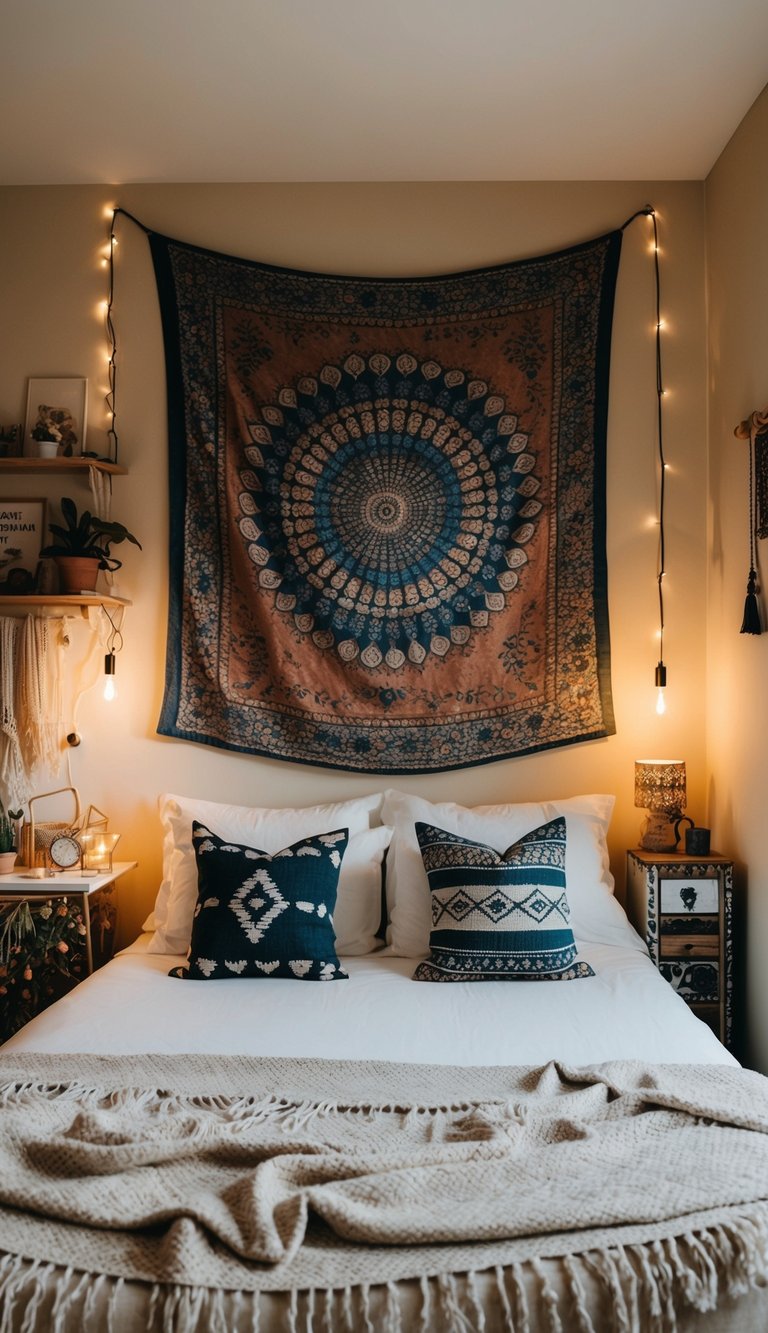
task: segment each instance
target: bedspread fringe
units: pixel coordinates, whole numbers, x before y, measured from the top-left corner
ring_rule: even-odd
[[[137,1281],[88,1272],[0,1252],[0,1333],[118,1333],[127,1315],[149,1333],[259,1333],[262,1325],[292,1333],[480,1333],[599,1333],[675,1333],[682,1311],[706,1312],[765,1283],[768,1272],[768,1229],[764,1212],[742,1214],[729,1222],[669,1239],[547,1259],[533,1259],[483,1270],[423,1276],[417,1279],[286,1292],[239,1291]]]
[[[314,1098],[290,1099],[268,1094],[259,1097],[227,1094],[213,1095],[174,1092],[157,1088],[122,1087],[105,1094],[103,1088],[88,1086],[79,1081],[47,1083],[38,1079],[16,1080],[0,1085],[0,1107],[33,1105],[39,1098],[96,1110],[124,1109],[149,1118],[185,1116],[185,1134],[202,1138],[214,1126],[229,1122],[241,1129],[272,1123],[289,1132],[299,1131],[313,1122],[333,1116],[361,1121],[372,1121],[381,1113],[401,1116],[405,1124],[419,1123],[426,1119],[436,1126],[457,1116],[487,1116],[492,1121],[511,1112],[521,1114],[515,1100],[502,1098],[455,1100],[424,1105],[385,1099],[355,1102],[327,1100]]]

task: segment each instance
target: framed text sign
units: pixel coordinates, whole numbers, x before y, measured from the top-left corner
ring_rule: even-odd
[[[27,594],[35,590],[40,550],[44,544],[46,531],[46,499],[6,499],[0,497],[0,595]]]

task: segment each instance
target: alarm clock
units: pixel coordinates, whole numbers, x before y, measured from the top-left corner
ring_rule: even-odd
[[[51,843],[49,849],[49,857],[53,866],[60,870],[69,870],[80,862],[82,854],[81,846],[76,837],[68,833],[63,833],[56,836]]]

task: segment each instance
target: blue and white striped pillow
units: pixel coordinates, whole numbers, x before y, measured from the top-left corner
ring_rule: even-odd
[[[543,980],[572,979],[594,975],[590,966],[578,958],[570,918],[565,879],[566,821],[560,816],[527,833],[502,854],[485,845],[464,839],[424,822],[415,825],[431,896],[432,922],[429,958],[418,965],[412,979],[425,981]]]

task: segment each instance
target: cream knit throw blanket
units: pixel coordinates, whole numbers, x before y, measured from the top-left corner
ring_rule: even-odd
[[[290,1291],[295,1325],[298,1292],[345,1293],[417,1278],[428,1303],[433,1282],[456,1319],[424,1327],[479,1327],[461,1312],[454,1275],[496,1270],[512,1328],[512,1307],[523,1268],[559,1255],[572,1298],[574,1327],[590,1327],[580,1278],[602,1271],[612,1304],[631,1312],[620,1328],[674,1327],[675,1312],[691,1306],[705,1310],[763,1280],[768,1268],[768,1079],[729,1066],[653,1066],[616,1062],[585,1069],[551,1063],[538,1069],[476,1068],[189,1056],[42,1056],[0,1054],[0,1290],[39,1300],[42,1278],[66,1280],[69,1301],[77,1274],[99,1274],[107,1287],[132,1278],[151,1284],[157,1302],[201,1304],[203,1293]],[[556,1297],[544,1287],[541,1300],[557,1329]],[[198,1326],[166,1315],[168,1328]]]

